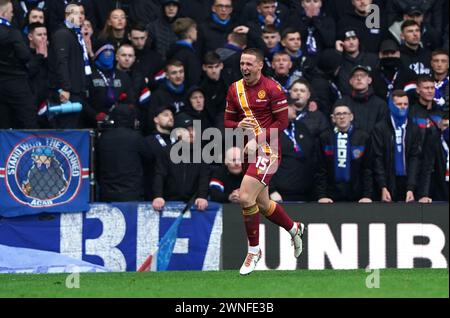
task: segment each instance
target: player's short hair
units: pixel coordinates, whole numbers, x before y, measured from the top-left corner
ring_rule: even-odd
[[[432,53],[432,57],[435,57],[437,55],[445,55],[449,56],[449,54],[448,50],[447,50],[441,48],[434,50]]]
[[[172,60],[169,60],[166,64],[164,68],[167,73],[170,66],[180,67],[183,67],[184,69],[184,67],[183,63],[179,60],[175,59],[170,59]]]
[[[30,34],[34,32],[36,30],[34,29],[41,28],[46,28],[46,26],[42,23],[38,22],[34,22],[34,23],[29,24],[28,29]]]
[[[209,51],[204,55],[203,62],[204,65],[213,65],[221,63],[220,55],[214,51]]]
[[[423,83],[430,82],[434,83],[434,79],[430,76],[426,75],[422,75],[417,78],[417,86],[418,86]]]
[[[420,26],[416,21],[412,20],[407,20],[405,21],[401,24],[401,31],[403,32],[405,28],[412,26],[418,26],[420,30]]]
[[[243,50],[242,54],[246,54],[255,56],[259,62],[260,61],[263,62],[264,60],[264,56],[261,50],[256,48],[247,48]]]

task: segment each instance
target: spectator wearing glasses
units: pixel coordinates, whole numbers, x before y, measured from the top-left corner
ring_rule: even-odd
[[[318,167],[316,177],[317,194],[319,203],[332,203],[340,201],[357,201],[361,203],[368,203],[372,202],[372,176],[369,145],[370,139],[369,134],[362,130],[357,128],[352,124],[354,117],[351,108],[341,101],[338,101],[333,110],[331,115],[331,119],[334,125],[334,129],[329,129],[321,134],[319,140],[319,146]]]

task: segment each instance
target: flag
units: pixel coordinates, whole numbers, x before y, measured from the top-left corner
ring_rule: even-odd
[[[144,104],[144,103],[148,102],[151,96],[151,92],[146,86],[141,92],[140,94],[139,101],[140,104]]]
[[[161,81],[165,79],[166,79],[166,74],[164,70],[165,69],[162,69],[156,73],[154,77],[154,80],[157,82]]]
[[[184,213],[182,212],[176,219],[169,229],[161,239],[158,247],[157,251],[148,257],[138,270],[138,272],[153,271],[166,271],[169,265],[172,254],[177,237],[178,231],[179,226],[183,218]]]

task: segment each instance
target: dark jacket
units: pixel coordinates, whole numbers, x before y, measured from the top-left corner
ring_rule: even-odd
[[[385,118],[388,111],[387,105],[385,101],[379,97],[375,95],[373,90],[370,86],[368,92],[364,94],[354,92],[350,95],[344,96],[343,100],[345,104],[350,106],[354,115],[354,119],[353,123],[356,128],[364,130],[370,134],[377,123],[381,121]]]
[[[154,75],[164,67],[164,60],[162,56],[157,52],[153,50],[147,45],[141,50],[135,49],[136,60],[132,67],[135,70],[137,70],[144,75],[145,79],[146,77],[150,83],[154,80]]]
[[[152,40],[154,47],[161,57],[165,59],[166,56],[171,44],[178,40],[177,35],[173,32],[172,27],[172,23],[181,15],[177,14],[173,19],[168,20],[168,18],[164,16],[156,20],[151,22],[147,25],[147,29],[149,33],[149,36]]]
[[[98,172],[100,191],[100,200],[108,202],[131,201],[143,201],[143,179],[142,158],[151,157],[151,153],[143,138],[138,131],[127,128],[113,128],[104,131],[98,141],[97,149],[98,159]]]
[[[202,198],[207,199],[210,176],[209,166],[203,163],[174,163],[169,156],[159,156],[157,160],[153,185],[153,198],[162,197],[167,201],[187,201],[195,194],[195,198]]]
[[[167,60],[174,59],[181,61],[184,67],[185,75],[185,84],[187,89],[192,86],[199,84],[201,78],[202,66],[201,60],[199,58],[196,54],[193,48],[178,43],[174,43],[170,48],[167,54]]]
[[[48,59],[50,63],[49,64],[50,88],[57,90],[62,89],[71,93],[72,94],[81,94],[85,92],[87,87],[87,79],[84,68],[83,50],[78,41],[75,31],[71,30],[64,26],[63,26],[54,33],[52,39]]]
[[[49,87],[48,83],[49,79],[48,74],[48,59],[41,54],[37,54],[33,49],[32,51],[32,57],[29,64],[29,73],[30,85],[33,93],[35,97],[36,105],[38,105],[43,101],[47,100],[49,91]]]
[[[341,182],[337,183],[335,180],[335,162],[334,155],[336,150],[335,143],[336,135],[334,131],[330,129],[320,135],[319,144],[318,166],[315,181],[318,198],[330,198],[334,201],[359,201],[362,197],[372,198],[373,182],[371,167],[370,142],[370,138],[369,134],[362,130],[355,128],[351,134],[350,139],[351,154],[350,173],[350,181],[347,183]]]
[[[227,37],[233,30],[233,29],[239,25],[233,17],[228,24],[224,26],[218,24],[213,21],[211,16],[201,24],[199,25],[198,30],[198,39],[196,43],[200,56],[204,56],[205,53],[209,51],[213,51],[225,45],[227,41]]]
[[[278,191],[284,201],[309,201],[313,199],[313,195],[312,190],[314,182],[315,159],[316,149],[316,138],[303,121],[295,121],[295,139],[299,147],[299,151],[295,151],[294,144],[284,131],[281,135],[281,144],[282,158],[281,163],[277,171],[271,180],[269,189],[270,193]],[[292,121],[286,130],[292,134]]]
[[[426,74],[431,74],[431,52],[427,49],[420,47],[415,51],[411,49],[404,44],[400,46],[401,58],[402,62],[404,66],[412,70],[418,75]]]
[[[243,178],[243,174],[235,175],[230,173],[228,169],[224,164],[217,169],[213,172],[210,180],[209,187],[210,199],[217,202],[224,203],[230,203],[229,199],[228,199],[230,195],[234,190],[239,189]]]
[[[26,65],[29,61],[31,57],[30,49],[26,45],[21,33],[17,29],[3,25],[0,25],[0,80],[7,80],[11,78],[25,78],[27,75],[27,70]]]
[[[133,0],[130,5],[129,11],[130,15],[130,20],[134,23],[138,23],[146,25],[151,22],[162,16],[161,15],[160,4],[158,0]]]
[[[395,133],[391,121],[391,117],[387,115],[387,118],[376,125],[373,131],[371,141],[373,157],[372,156],[374,178],[377,185],[377,190],[381,193],[381,188],[386,187],[394,198],[396,196],[396,181],[394,152],[395,140]],[[414,125],[408,124],[406,130],[405,146],[406,168],[407,182],[406,180],[407,191],[415,191],[417,186],[421,150],[418,128]]]
[[[408,68],[400,62],[400,64],[397,68],[393,69],[388,69],[381,66],[382,62],[381,59],[380,67],[374,70],[372,74],[372,80],[373,78],[372,86],[377,96],[383,99],[386,99],[388,94],[388,86],[392,81],[393,91],[398,89],[403,90],[410,84],[415,84],[416,82],[417,76],[412,70]],[[415,93],[415,89],[411,90],[411,94]]]
[[[425,144],[424,151],[423,169],[422,170],[418,192],[418,198],[426,197],[430,197],[435,201],[449,201],[449,183],[446,179],[447,167],[446,168],[447,160],[447,155],[442,143],[442,139],[439,133],[434,135],[430,135]]]

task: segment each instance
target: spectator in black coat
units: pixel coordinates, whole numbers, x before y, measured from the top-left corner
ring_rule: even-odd
[[[100,201],[105,202],[140,201],[144,200],[142,159],[152,157],[150,149],[137,129],[135,125],[137,117],[132,105],[123,104],[119,104],[112,113],[111,119],[114,120],[114,127],[105,129],[100,135],[96,149],[98,157],[98,176],[100,197]]]
[[[368,15],[372,13],[371,12],[368,7],[373,1],[357,1],[353,0],[352,3],[353,7],[351,11],[347,11],[340,20],[337,26],[338,33],[344,31],[348,28],[351,28],[357,31],[359,39],[361,44],[367,52],[378,53],[380,43],[385,36],[386,26],[385,16],[380,9],[380,13],[375,24],[369,27],[367,22],[375,20]]]
[[[187,103],[183,111],[184,113],[188,115],[194,120],[199,120],[201,123],[201,132],[209,128],[213,127],[212,123],[212,119],[210,118],[209,114],[206,110],[207,108],[205,96],[205,91],[201,87],[197,86],[193,86],[187,91],[186,98]]]
[[[157,52],[165,59],[168,51],[172,43],[176,42],[178,39],[177,35],[174,32],[172,26],[174,21],[181,17],[180,10],[180,5],[179,0],[163,0],[161,5],[162,7],[162,12],[161,17],[149,23],[147,27],[150,37],[152,38],[153,44]]]
[[[19,1],[13,1],[13,11],[14,15],[13,19],[13,23],[19,30],[26,31],[26,26],[32,23],[37,22],[44,23],[44,10],[47,11],[47,4],[50,0],[40,0],[42,1],[34,0],[23,0]],[[24,32],[26,34],[29,32]]]
[[[343,28],[339,34],[336,43],[336,50],[342,54],[341,65],[338,75],[338,85],[340,90],[343,95],[349,95],[351,92],[351,88],[349,84],[349,80],[353,69],[356,65],[360,65],[369,66],[372,70],[376,68],[379,62],[377,57],[375,54],[361,50],[360,45],[361,41],[357,29],[349,27],[350,28]]]
[[[326,15],[322,9],[322,0],[313,1],[309,0],[301,0],[301,7],[291,13],[289,24],[288,25],[300,30],[302,39],[305,39],[302,43],[302,49],[309,57],[317,57],[319,53],[326,49],[333,48],[335,43],[336,33],[336,27],[333,18]]]
[[[284,48],[284,51],[288,53],[291,58],[294,70],[301,72],[302,76],[310,80],[314,67],[314,60],[308,57],[305,52],[301,51],[302,43],[301,35],[299,31],[293,28],[289,27],[282,31],[281,36],[281,44]]]
[[[350,201],[364,203],[372,203],[372,186],[373,181],[372,177],[370,151],[370,135],[364,131],[352,126],[353,114],[350,107],[344,103],[338,103],[335,106],[331,117],[335,127],[322,133],[319,140],[319,147],[318,166],[315,181],[319,203],[332,203],[340,201]]]
[[[399,46],[392,39],[387,39],[381,43],[379,55],[380,62],[380,66],[373,71],[373,81],[372,85],[376,95],[382,98],[388,98],[393,91],[398,89],[403,90],[413,97],[415,93],[417,75],[403,64],[401,60],[401,54]]]
[[[275,0],[257,0],[255,1],[250,1],[246,4],[240,17],[240,22],[243,24],[252,23],[258,26],[262,29],[266,26],[273,26],[279,30],[281,30],[286,26],[288,22],[289,13],[287,6],[280,2]]]
[[[362,65],[358,65],[353,68],[349,82],[352,89],[352,93],[343,97],[343,103],[351,108],[354,117],[353,125],[357,128],[365,131],[370,134],[377,123],[384,120],[387,114],[388,109],[385,101],[379,97],[375,95],[371,86],[372,80],[372,70],[368,67]]]
[[[223,203],[239,203],[239,193],[240,187],[243,177],[241,154],[241,150],[235,147],[231,147],[226,151],[224,164],[213,172],[210,181],[209,186],[210,200]]]
[[[64,25],[53,34],[49,54],[49,72],[51,95],[52,101],[56,103],[77,102],[83,104],[86,99],[87,81],[87,76],[91,75],[92,71],[87,47],[80,29],[82,22],[81,8],[76,4],[69,4],[66,8],[66,19]],[[51,121],[54,128],[81,128],[80,113],[59,114]]]
[[[449,54],[447,50],[440,49],[432,52],[432,58],[431,62],[433,78],[435,82],[435,88],[436,88],[434,101],[440,109],[447,110],[448,112],[449,106],[449,72],[448,74],[449,66]]]
[[[401,54],[401,58],[404,65],[408,68],[412,70],[418,75],[426,75],[431,73],[431,67],[430,63],[431,59],[431,52],[427,49],[420,46],[421,40],[421,32],[420,27],[417,22],[412,20],[408,20],[402,23],[401,30],[401,36],[403,43],[400,48]]]
[[[124,72],[118,69],[114,69],[115,51],[111,43],[104,42],[96,43],[94,59],[95,63],[93,73],[90,78],[89,85],[89,97],[84,110],[86,117],[86,121],[87,127],[93,128],[97,127],[97,122],[103,122],[117,103],[135,103],[134,90],[130,77]]]
[[[407,94],[402,91],[394,91],[389,102],[390,115],[386,119],[375,126],[372,136],[371,144],[373,152],[373,171],[378,193],[381,197],[381,201],[385,202],[402,201],[411,202],[415,200],[414,192],[418,185],[418,176],[421,151],[418,128],[412,124],[408,124],[407,116],[408,118],[409,103]]]
[[[200,149],[194,150],[194,138],[201,138],[201,136],[195,136],[193,128],[193,121],[188,117],[180,117],[174,126],[179,129],[181,140],[176,143],[172,146],[171,153],[179,154],[181,150],[181,158],[174,159],[181,159],[186,156],[190,159],[176,163],[171,156],[161,156],[157,158],[157,162],[153,185],[153,200],[152,205],[155,210],[162,210],[166,201],[187,201],[195,195],[195,204],[198,210],[202,211],[206,209],[208,205],[208,190],[210,178],[209,166],[203,163],[194,163],[192,159],[194,152]]]
[[[295,103],[297,101],[290,98],[288,101],[288,107],[289,125],[283,132],[281,136],[281,150],[283,155],[283,159],[277,171],[270,182],[269,191],[271,199],[278,202],[285,201],[309,201],[313,199],[312,188],[313,190],[315,164],[316,144],[316,137],[313,132],[306,124],[305,120],[297,120],[298,116],[298,108]]]
[[[26,66],[31,57],[30,51],[25,43],[20,31],[12,27],[11,22],[13,15],[13,7],[11,1],[1,1],[0,4],[0,129],[15,128],[37,128],[36,109],[31,89],[28,83],[28,74]]]
[[[440,133],[435,135],[429,135],[429,140],[426,142],[424,150],[424,157],[422,173],[419,188],[419,202],[424,203],[430,203],[434,201],[449,201],[449,119],[448,112],[442,119],[439,124],[439,129]]]
[[[227,43],[222,47],[216,49],[215,52],[219,55],[221,60],[223,64],[223,73],[226,73],[233,83],[238,80],[242,77],[240,69],[240,61],[241,53],[247,46],[247,38],[246,34],[233,32],[227,36]]]
[[[25,36],[28,35],[29,31],[29,25],[33,23],[37,23],[46,24],[45,14],[46,10],[44,1],[40,1],[41,7],[43,3],[43,8],[40,8],[38,2],[34,2],[36,6],[29,10],[26,14],[24,19],[20,21],[16,20],[17,22],[16,23],[19,27],[22,32]],[[23,10],[22,6],[21,7]]]
[[[190,18],[178,18],[173,24],[173,29],[179,40],[172,45],[167,53],[166,60],[176,59],[182,62],[185,72],[185,82],[186,88],[199,84],[201,76],[201,62],[194,49],[194,44],[197,40],[197,26],[195,21]]]
[[[284,51],[274,53],[272,60],[272,69],[271,75],[284,89],[287,92],[294,82],[302,77],[303,73],[299,70],[293,69],[293,65],[290,57],[288,53]]]
[[[83,21],[85,16],[89,21],[95,21],[93,3],[95,1],[89,0],[75,0],[71,1],[63,0],[48,0],[47,7],[48,28],[49,34],[53,34],[60,26],[64,21],[64,17],[66,6],[69,4],[77,4],[82,7]]]

